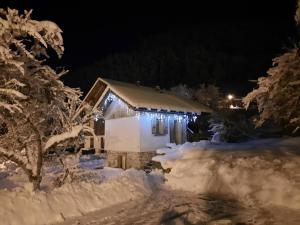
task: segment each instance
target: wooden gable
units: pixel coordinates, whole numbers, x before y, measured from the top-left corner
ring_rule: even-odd
[[[105,90],[107,86],[105,83],[99,80],[98,79],[94,86],[90,91],[87,96],[86,95],[85,101],[93,107],[94,107],[97,102]]]

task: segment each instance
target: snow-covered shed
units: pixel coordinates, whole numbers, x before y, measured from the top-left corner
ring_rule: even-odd
[[[108,79],[98,78],[86,96],[83,102],[89,103],[94,109],[98,107],[103,115],[95,115],[94,119],[90,124],[94,129],[96,136],[85,136],[85,148],[95,148],[97,152],[103,150],[107,152],[109,166],[114,167],[130,168],[131,167],[140,168],[150,161],[157,148],[164,147],[168,142],[179,144],[186,141],[186,133],[188,120],[192,119],[204,112],[211,112],[210,109],[195,102],[181,98],[168,91],[162,90],[158,87],[153,88],[142,86],[138,83],[134,84],[117,81]]]

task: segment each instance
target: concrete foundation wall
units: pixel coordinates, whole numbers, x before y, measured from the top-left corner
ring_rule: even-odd
[[[111,167],[127,169],[130,168],[143,169],[146,164],[150,162],[152,158],[155,154],[155,152],[123,152],[111,151],[107,151],[107,156],[108,166]]]

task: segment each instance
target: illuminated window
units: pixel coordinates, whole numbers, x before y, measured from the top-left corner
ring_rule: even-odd
[[[164,118],[153,118],[152,121],[152,134],[156,136],[165,135],[168,133],[168,124],[166,119]]]

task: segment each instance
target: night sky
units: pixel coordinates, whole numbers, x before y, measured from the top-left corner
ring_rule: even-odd
[[[72,87],[81,87],[84,92],[88,90],[98,75],[102,74],[106,77],[133,82],[137,79],[148,86],[156,84],[166,88],[181,83],[186,83],[192,87],[201,83],[214,83],[224,90],[243,94],[253,88],[248,80],[264,75],[271,64],[271,60],[282,52],[284,47],[290,45],[295,37],[294,19],[295,1],[291,0],[271,1],[244,1],[225,3],[231,1],[212,1],[209,5],[204,3],[192,5],[170,2],[164,4],[157,2],[143,3],[135,8],[134,4],[128,5],[116,3],[116,6],[92,3],[98,1],[81,1],[80,5],[70,1],[24,1],[16,0],[4,1],[0,0],[0,6],[20,9],[20,10],[33,8],[33,19],[54,21],[62,28],[65,45],[65,53],[62,59],[51,62],[57,66],[63,66],[71,72],[64,77],[65,82]],[[201,48],[208,52],[204,57],[198,57],[202,66],[199,71],[188,74],[185,69],[189,66],[175,67],[183,70],[180,74],[176,71],[168,73],[174,69],[172,61],[161,72],[148,74],[144,72],[141,76],[131,75],[132,67],[122,74],[122,69],[114,71],[108,69],[115,66],[107,59],[121,55],[126,58],[127,54],[131,54],[132,58],[147,57],[147,53],[157,56],[158,60],[165,57],[164,53],[153,53],[155,49],[163,49],[166,41],[169,53],[174,47],[176,54],[182,54],[175,63],[180,65],[187,56],[190,60],[192,56],[187,53],[181,53],[191,49]],[[211,58],[209,68],[199,58]],[[148,71],[147,66],[154,67],[155,63],[153,65],[143,65],[140,71]],[[201,75],[202,67],[205,69],[207,76]],[[236,66],[240,60],[243,64],[240,69]],[[232,65],[227,65],[227,57]],[[145,64],[147,64],[146,60],[140,60]],[[116,62],[122,64],[124,60]],[[61,2],[69,2],[68,5]],[[213,79],[207,79],[213,75]],[[174,79],[171,77],[174,72]],[[218,66],[223,63],[223,67]]]

